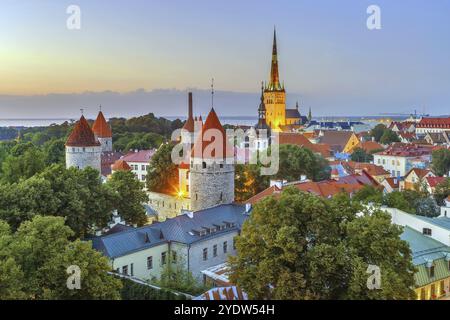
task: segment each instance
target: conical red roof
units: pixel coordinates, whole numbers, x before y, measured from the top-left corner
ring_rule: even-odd
[[[66,142],[66,146],[78,147],[99,146],[100,144],[95,137],[93,132],[84,116],[81,116],[80,120],[75,124],[74,128],[71,133]]]
[[[222,126],[218,117],[213,107],[212,108],[202,128],[202,132],[193,147],[192,152],[192,157],[201,158],[215,159],[219,159],[230,158],[234,156],[234,152],[232,146],[228,141],[225,130]],[[219,154],[213,146],[209,147],[210,144],[217,146],[217,142],[215,142],[216,136],[216,131],[207,132],[211,129],[215,129],[220,131],[222,136],[221,138],[222,150],[222,154]],[[208,147],[207,149],[205,155],[205,149]]]
[[[97,137],[104,138],[111,138],[112,136],[112,132],[110,127],[107,123],[103,114],[102,111],[100,111],[92,127],[92,130]]]
[[[119,159],[111,166],[112,171],[131,171],[131,168],[125,160],[121,159]]]

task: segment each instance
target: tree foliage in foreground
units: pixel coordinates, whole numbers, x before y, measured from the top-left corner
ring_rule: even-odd
[[[36,216],[30,221],[24,222],[15,233],[12,233],[7,223],[0,219],[0,272],[0,299],[120,299],[121,281],[107,274],[110,269],[108,259],[92,248],[89,242],[81,242],[80,240],[70,241],[74,234],[72,230],[64,224],[64,219],[60,217],[49,217]],[[67,288],[67,280],[69,276],[67,268],[73,265],[79,266],[81,273],[81,286],[79,290],[72,290]]]
[[[278,199],[269,196],[254,207],[251,217],[244,223],[241,234],[237,240],[238,256],[230,258],[231,272],[231,281],[241,287],[253,299],[407,299],[414,298],[414,269],[408,244],[400,239],[401,227],[391,224],[390,217],[386,212],[378,211],[359,217],[355,214],[361,210],[360,205],[354,203],[345,195],[340,195],[330,200],[320,198],[300,191],[294,188],[286,188]],[[368,274],[366,272],[369,264],[379,266],[381,270],[381,290],[368,290],[367,285]]]

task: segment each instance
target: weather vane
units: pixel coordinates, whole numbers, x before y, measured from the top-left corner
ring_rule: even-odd
[[[212,78],[211,83],[211,95],[212,105],[212,109],[214,106],[214,78]]]

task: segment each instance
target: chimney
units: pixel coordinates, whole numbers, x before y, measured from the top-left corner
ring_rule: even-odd
[[[188,95],[188,118],[192,118],[193,116],[193,103],[192,92],[189,92]]]

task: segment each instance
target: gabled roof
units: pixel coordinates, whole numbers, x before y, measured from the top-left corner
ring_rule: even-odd
[[[111,138],[112,136],[112,132],[110,127],[107,123],[103,114],[102,111],[100,111],[92,127],[92,130],[97,137],[104,138]]]
[[[351,131],[343,131],[325,130],[324,132],[323,130],[323,135],[320,139],[320,142],[323,143],[330,145],[332,147],[337,147],[337,151],[341,152],[345,147],[348,142],[354,133]]]
[[[65,146],[76,147],[81,147],[100,146],[100,144],[96,138],[87,121],[82,114],[79,121],[77,121],[73,129],[66,142]]]
[[[195,158],[210,159],[221,160],[234,157],[234,151],[233,147],[229,141],[217,115],[213,107],[207,117],[200,133],[192,149],[192,157]],[[221,137],[215,137],[220,132]],[[218,141],[214,141],[217,138],[221,139]]]
[[[446,178],[444,177],[426,177],[426,181],[428,185],[432,188],[433,188],[440,184],[444,182]]]
[[[413,168],[409,170],[408,173],[405,174],[405,178],[413,172],[417,175],[419,179],[421,179],[431,172],[431,171],[427,169]]]
[[[388,177],[383,180],[383,182],[385,182],[393,189],[398,189],[399,187],[399,185],[400,179],[396,177]]]
[[[419,123],[418,122],[417,128],[449,128],[450,130],[450,117],[447,117],[443,118],[422,118]]]
[[[112,165],[111,169],[114,171],[131,171],[131,168],[125,160],[121,159],[119,159]]]
[[[296,133],[281,132],[279,135],[279,145],[286,144],[291,144],[306,148],[316,153],[320,153],[324,157],[330,157],[331,154],[329,145],[321,143],[319,144],[314,144],[301,133]]]
[[[121,159],[129,163],[132,162],[139,162],[148,163],[156,151],[155,149],[151,149],[149,150],[142,150],[135,152],[130,152]]]
[[[367,141],[363,142],[360,142],[357,146],[357,148],[360,148],[366,151],[367,152],[371,152],[377,150],[382,150],[384,149],[383,145],[380,144],[374,141]]]

